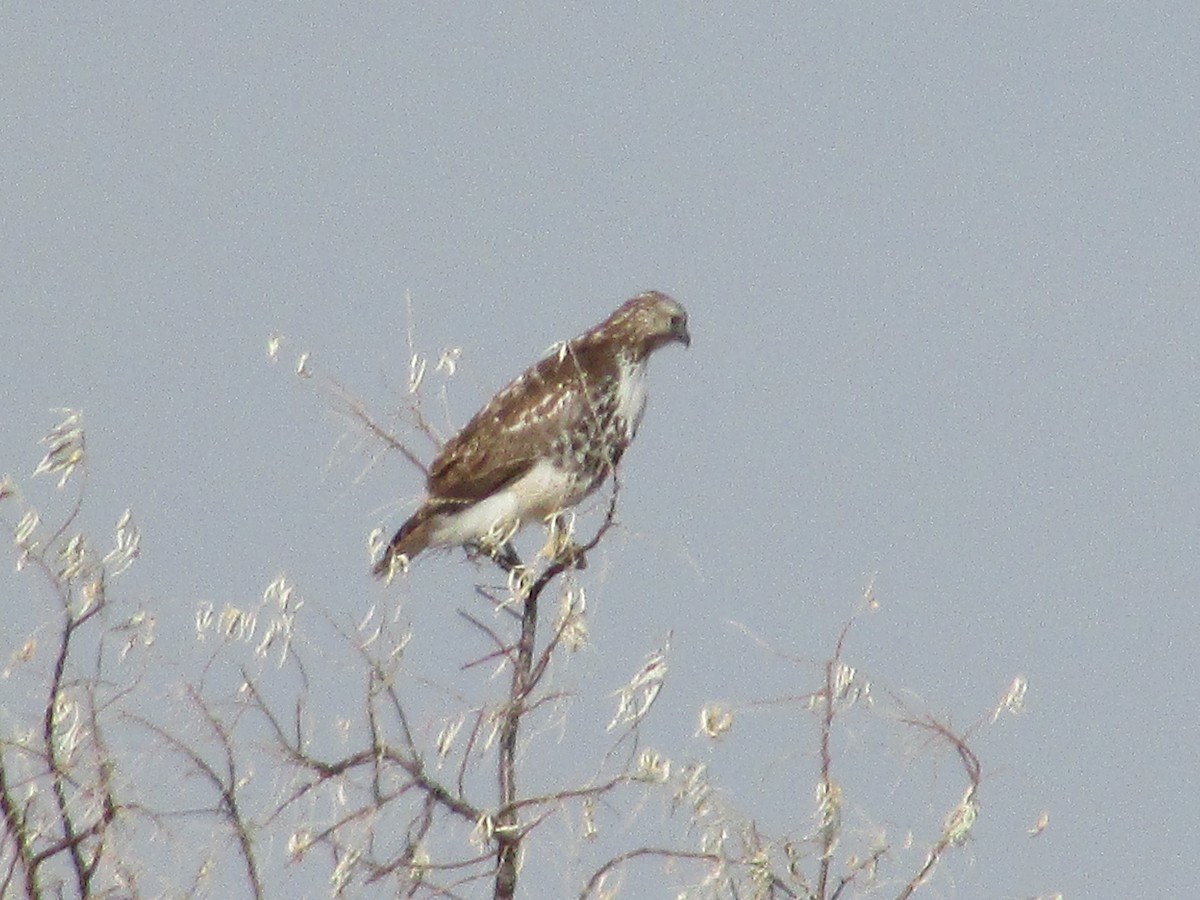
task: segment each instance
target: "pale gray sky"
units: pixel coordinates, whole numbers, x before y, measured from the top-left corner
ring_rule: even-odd
[[[810,827],[813,729],[797,707],[708,749],[690,735],[699,703],[715,695],[735,703],[816,687],[816,668],[772,658],[730,620],[806,660],[822,659],[871,575],[883,607],[852,635],[850,659],[877,681],[964,726],[990,707],[1017,673],[1029,679],[1028,713],[981,735],[977,748],[989,773],[976,840],[948,866],[934,896],[1188,896],[1200,888],[1189,848],[1200,828],[1197,558],[1200,228],[1200,12],[1193,3],[1007,4],[974,11],[952,3],[572,6],[530,2],[488,12],[467,4],[414,13],[402,5],[176,5],[134,2],[118,6],[10,3],[0,15],[0,381],[0,468],[27,483],[54,406],[84,410],[93,462],[85,522],[102,534],[131,505],[145,535],[128,587],[185,644],[198,601],[249,603],[280,570],[294,578],[309,604],[353,624],[370,605],[404,595],[429,645],[467,656],[472,633],[451,611],[470,602],[471,571],[454,556],[428,560],[399,593],[369,582],[366,532],[399,522],[419,493],[418,478],[393,454],[365,472],[354,431],[286,372],[300,351],[386,414],[407,378],[405,292],[410,292],[421,348],[464,347],[449,403],[456,424],[555,340],[580,332],[637,290],[661,288],[689,307],[694,345],[655,357],[644,429],[625,466],[621,530],[591,571],[592,678],[616,688],[671,631],[675,670],[655,742],[707,760],[778,831]],[[939,804],[957,782],[948,761],[924,793]],[[283,363],[271,368],[263,350],[269,334],[285,336]],[[1046,809],[1051,826],[1035,841],[1022,833]],[[862,823],[890,801],[859,796]],[[904,747],[897,767],[919,766],[919,747]],[[854,783],[855,742],[847,741],[845,781]]]

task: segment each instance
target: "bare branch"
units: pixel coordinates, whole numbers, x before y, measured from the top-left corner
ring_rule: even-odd
[[[683,851],[665,848],[643,847],[623,853],[609,860],[593,873],[579,896],[579,900],[588,900],[600,886],[608,873],[630,861],[645,857],[654,857],[673,860],[683,860],[705,862],[715,865],[720,865],[726,861],[720,855],[709,853]]]
[[[264,894],[250,832],[251,826],[241,810],[238,795],[241,783],[235,758],[233,740],[225,725],[214,715],[193,687],[188,686],[186,690],[192,705],[201,715],[222,750],[224,773],[220,772],[200,755],[198,751],[163,728],[142,718],[133,718],[143,727],[152,732],[189,760],[192,765],[216,791],[219,797],[219,804],[215,810],[233,831],[252,895],[260,900]]]

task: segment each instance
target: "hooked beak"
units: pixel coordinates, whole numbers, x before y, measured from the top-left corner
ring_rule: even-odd
[[[672,334],[673,338],[681,343],[686,347],[690,348],[691,339],[687,326],[686,319],[682,319],[675,324],[672,330]]]

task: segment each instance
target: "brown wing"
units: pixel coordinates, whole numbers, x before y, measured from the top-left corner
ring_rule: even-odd
[[[580,427],[591,411],[588,386],[605,373],[590,371],[599,364],[602,369],[605,359],[575,352],[569,343],[559,352],[550,354],[497,394],[443,449],[431,466],[427,486],[431,498],[470,502],[489,496],[526,473],[540,459],[551,453],[556,440]]]

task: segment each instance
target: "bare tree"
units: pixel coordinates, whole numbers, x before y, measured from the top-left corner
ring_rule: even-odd
[[[111,713],[136,682],[137,670],[121,678],[112,670],[139,646],[153,640],[153,622],[140,611],[117,623],[109,615],[108,587],[136,558],[140,536],[128,510],[119,518],[114,548],[101,558],[84,535],[72,531],[82,507],[83,487],[59,526],[47,529],[37,510],[23,503],[10,477],[0,482],[0,503],[23,506],[19,521],[12,527],[18,567],[38,577],[53,599],[51,617],[14,649],[5,678],[24,687],[29,702],[6,710],[14,720],[0,737],[0,803],[4,824],[0,896],[98,896],[123,881],[123,866],[114,848],[114,825],[125,809],[114,785],[115,758],[105,739]],[[77,471],[86,472],[86,447],[79,413],[63,409],[63,420],[43,439],[48,449],[33,474],[58,476],[60,490]],[[33,673],[22,671],[26,666],[37,666]]]
[[[38,634],[16,648],[10,667],[42,691],[24,713],[4,723],[0,739],[0,894],[6,897],[184,895],[214,886],[235,896],[295,896],[297,883],[318,894],[512,898],[529,894],[523,864],[561,851],[553,823],[568,823],[595,863],[579,873],[559,872],[580,898],[615,898],[639,869],[655,863],[675,896],[782,898],[909,897],[928,883],[939,863],[968,840],[977,815],[985,774],[972,744],[982,728],[1021,704],[1025,685],[1018,681],[991,715],[964,732],[877,689],[846,659],[853,618],[838,636],[811,689],[782,697],[709,704],[699,711],[701,740],[729,743],[745,710],[772,708],[813,725],[812,751],[790,781],[814,785],[815,798],[785,833],[770,837],[759,823],[752,798],[735,800],[687,746],[670,755],[644,747],[640,732],[658,709],[672,654],[668,638],[616,692],[616,711],[604,729],[566,713],[570,694],[559,674],[571,653],[587,641],[586,560],[616,525],[618,482],[581,544],[571,515],[551,521],[546,546],[526,565],[513,550],[469,562],[478,577],[458,613],[478,648],[420,666],[410,658],[417,636],[396,610],[371,609],[355,623],[315,610],[286,576],[271,582],[256,607],[196,608],[196,665],[177,675],[172,704],[145,688],[166,678],[146,649],[154,642],[153,617],[111,600],[110,585],[138,554],[139,536],[129,513],[121,517],[113,550],[100,558],[73,528],[80,517],[87,460],[80,417],[71,411],[47,439],[49,449],[36,472],[80,481],[78,498],[52,531],[26,503],[13,529],[19,563],[53,600]],[[948,753],[961,773],[959,788],[941,823],[910,844],[846,828],[853,760],[836,746],[840,726],[853,709],[922,739],[932,760]],[[562,732],[588,731],[587,758],[570,768],[536,769],[538,741],[551,718]],[[331,380],[322,384],[366,434],[421,468],[421,456]],[[414,431],[438,439],[419,402],[425,363],[415,354],[407,421]],[[670,811],[664,823],[622,829],[653,802]],[[336,711],[313,684],[336,682]],[[21,510],[19,493],[6,479],[0,498]],[[129,752],[132,734],[149,739],[158,750]],[[163,860],[150,847],[165,839],[175,850]],[[783,657],[763,647],[764,662]],[[52,653],[36,651],[52,635]],[[306,357],[297,371],[313,375]]]

